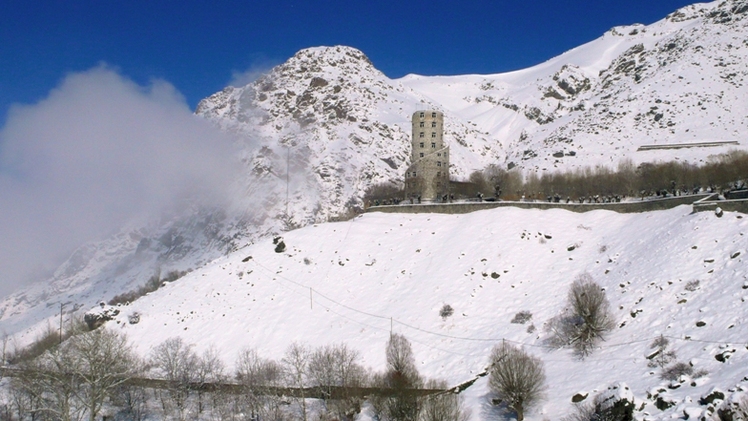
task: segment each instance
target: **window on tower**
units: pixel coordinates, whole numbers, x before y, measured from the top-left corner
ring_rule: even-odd
[[[435,128],[436,126],[436,122],[432,122],[431,125],[432,128]]]
[[[424,118],[425,116],[424,112],[420,112],[420,118]]]
[[[424,142],[420,142],[419,146],[422,148],[424,148]]]
[[[432,112],[432,118],[436,118],[437,117],[437,113],[436,112]]]
[[[432,138],[436,138],[436,132],[432,132],[431,135]]]
[[[419,154],[422,159],[424,157],[424,153],[420,152],[422,153]]]
[[[420,122],[419,125],[422,129],[424,126],[424,122]]]
[[[436,148],[436,144],[435,142],[431,142],[431,148]]]
[[[440,167],[441,167],[441,161],[437,161],[437,166]]]
[[[423,138],[425,136],[424,132],[420,132],[419,135],[419,137]]]

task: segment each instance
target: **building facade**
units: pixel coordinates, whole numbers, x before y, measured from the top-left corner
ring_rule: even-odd
[[[433,110],[416,111],[412,117],[412,141],[411,164],[408,168],[405,175],[405,193],[407,198],[418,199],[427,202],[442,201],[449,196],[449,148],[445,143],[443,137],[443,124],[444,118],[443,113]]]

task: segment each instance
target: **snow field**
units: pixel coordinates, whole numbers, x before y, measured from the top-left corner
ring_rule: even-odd
[[[408,215],[369,213],[347,222],[314,225],[284,234],[285,253],[277,253],[268,239],[205,265],[181,279],[125,307],[110,327],[123,330],[143,356],[168,337],[180,336],[199,352],[214,344],[230,367],[243,347],[255,347],[262,356],[278,360],[294,340],[314,347],[343,341],[362,354],[362,364],[376,370],[384,369],[384,347],[391,329],[410,339],[422,374],[455,384],[470,379],[485,368],[491,347],[503,340],[515,342],[544,361],[548,380],[547,398],[527,419],[557,419],[571,410],[570,397],[581,391],[592,395],[619,381],[630,386],[640,406],[654,387],[669,384],[659,378],[660,369],[647,367],[650,342],[660,334],[667,335],[678,358],[709,374],[667,393],[675,402],[696,401],[716,386],[725,390],[741,382],[746,375],[746,347],[745,302],[748,273],[745,263],[748,219],[737,213],[726,213],[721,219],[709,212],[693,214],[687,205],[672,210],[638,214],[618,214],[604,210],[580,214],[559,210],[496,209],[463,215]],[[563,310],[569,284],[582,272],[588,272],[604,288],[619,325],[590,357],[581,362],[568,349],[548,350],[543,324]],[[483,378],[465,392],[467,405],[473,409],[473,420],[489,417],[487,382]],[[532,319],[524,324],[509,323],[520,310],[532,312]],[[445,303],[454,307],[454,314],[443,321],[438,312]],[[138,325],[129,325],[126,317],[135,312],[142,314]],[[644,411],[665,417],[650,402]],[[728,350],[725,362],[718,362],[714,356]]]

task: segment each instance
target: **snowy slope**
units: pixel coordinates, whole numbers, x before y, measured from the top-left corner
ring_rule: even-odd
[[[743,381],[748,365],[746,307],[748,218],[732,212],[718,219],[712,212],[692,214],[689,206],[666,211],[624,215],[602,210],[579,214],[561,210],[533,211],[505,208],[460,215],[401,215],[370,213],[348,222],[314,225],[285,234],[286,252],[277,254],[270,239],[218,259],[122,309],[119,317],[107,326],[124,331],[143,355],[166,338],[179,335],[199,351],[215,345],[230,367],[243,347],[254,347],[265,357],[280,359],[286,347],[295,340],[315,346],[343,342],[362,352],[364,364],[378,371],[384,368],[384,347],[391,328],[412,340],[420,371],[427,376],[445,378],[451,385],[467,380],[485,368],[490,349],[503,339],[518,343],[544,361],[548,376],[547,400],[527,419],[557,418],[571,410],[570,398],[579,391],[594,394],[619,381],[630,385],[637,400],[654,419],[666,419],[675,409],[661,413],[646,398],[649,390],[669,383],[659,379],[659,369],[647,368],[649,345],[660,333],[669,337],[679,358],[709,372],[707,376],[667,393],[668,398],[679,404],[707,394],[715,385],[725,391]],[[550,351],[545,345],[544,324],[563,309],[568,285],[585,271],[606,289],[618,326],[592,356],[582,362],[568,350]],[[474,419],[489,419],[485,378],[466,392]],[[533,313],[531,322],[523,325],[509,322],[522,309]],[[455,309],[454,315],[442,321],[438,310],[447,303]],[[715,354],[735,349],[726,363],[717,362]],[[139,324],[128,324],[128,315],[140,313]],[[530,323],[538,329],[528,334]]]
[[[66,302],[65,311],[88,307],[139,286],[156,273],[190,269],[219,270],[205,264],[273,234],[334,219],[350,208],[360,207],[363,192],[374,183],[401,182],[409,161],[410,115],[418,109],[435,108],[445,112],[445,139],[450,142],[452,173],[459,180],[490,164],[538,171],[615,164],[624,157],[639,162],[657,159],[705,160],[711,154],[727,151],[724,147],[635,152],[640,145],[738,139],[744,149],[748,110],[746,85],[748,0],[729,0],[685,7],[657,23],[613,28],[600,38],[532,68],[506,74],[430,77],[411,75],[393,81],[377,70],[363,53],[351,47],[319,47],[303,50],[253,83],[243,87],[228,87],[204,100],[195,112],[236,136],[241,166],[233,186],[235,202],[221,209],[188,209],[184,214],[131,223],[107,239],[81,246],[51,279],[0,300],[0,330],[12,335],[19,346],[30,342]],[[437,278],[451,270],[434,270],[422,253],[412,255],[409,265],[394,273],[375,264],[371,266],[393,283],[410,273]],[[687,251],[659,254],[659,265],[685,270],[679,263]],[[453,301],[447,296],[429,304],[430,313],[444,302],[468,306],[476,300]],[[403,311],[396,295],[378,304],[388,311]],[[506,230],[529,217],[522,213],[506,213]],[[371,245],[385,234],[375,232],[371,238],[359,233],[357,244]],[[551,310],[532,309],[542,322],[562,304],[555,301]],[[519,269],[495,268],[503,282]],[[467,267],[459,266],[459,279],[472,279]],[[630,251],[648,259],[649,250],[634,247]],[[212,273],[194,271],[193,277],[216,278]],[[598,214],[581,215],[573,228]],[[269,300],[273,292],[264,292],[253,299]],[[563,279],[567,281],[581,268],[574,266]],[[479,351],[467,351],[484,359],[486,344]],[[485,226],[494,222],[491,217],[475,223]],[[519,335],[524,326],[507,326]],[[559,267],[578,263],[574,261],[553,263]],[[466,291],[487,289],[470,284]],[[329,268],[332,274],[351,266]],[[444,248],[455,245],[443,236]],[[648,317],[640,315],[632,322],[641,323]],[[390,247],[401,252],[407,243]],[[617,253],[630,248],[621,242]],[[302,271],[290,279],[303,280]],[[456,262],[441,259],[438,266]],[[524,290],[527,281],[511,291]],[[554,253],[562,252],[568,244],[562,244]],[[304,265],[303,269],[311,272],[315,265]],[[381,262],[394,257],[372,257]],[[632,216],[620,216],[619,225]],[[356,294],[356,283],[347,287]]]

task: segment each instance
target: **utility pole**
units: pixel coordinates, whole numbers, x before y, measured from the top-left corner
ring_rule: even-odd
[[[286,204],[285,215],[287,219],[288,217],[289,193],[289,171],[290,167],[289,163],[290,159],[290,140],[288,145],[287,143],[287,160],[286,165],[287,163],[286,174]]]
[[[65,304],[61,302],[60,303],[60,316],[59,335],[59,343],[62,344],[63,340],[63,330],[62,332],[63,326],[63,309]]]

